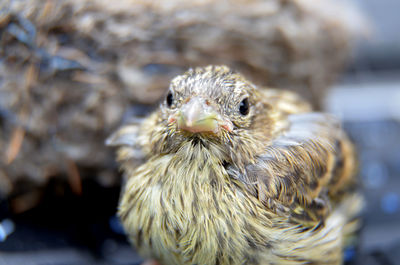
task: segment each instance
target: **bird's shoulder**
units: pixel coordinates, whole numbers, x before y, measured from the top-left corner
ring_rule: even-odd
[[[307,112],[313,111],[311,105],[299,95],[297,93],[287,90],[278,89],[270,88],[265,88],[261,87],[259,91],[261,98],[265,103],[273,106],[275,110],[279,112],[284,115],[287,115]]]

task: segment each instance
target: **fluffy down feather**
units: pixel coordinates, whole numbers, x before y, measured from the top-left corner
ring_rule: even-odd
[[[125,125],[108,139],[108,145],[118,146],[118,159],[127,178],[127,182],[121,198],[119,214],[130,239],[141,255],[159,260],[163,264],[342,264],[342,250],[358,227],[357,217],[362,207],[362,198],[357,192],[357,180],[355,176],[356,161],[353,146],[335,118],[327,114],[312,112],[310,105],[293,93],[269,88],[258,88],[240,75],[223,66],[210,66],[203,68],[192,69],[172,80],[166,102],[162,103],[159,109],[146,119]]]

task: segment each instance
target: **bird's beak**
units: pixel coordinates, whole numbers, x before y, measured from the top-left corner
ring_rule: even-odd
[[[188,102],[183,105],[176,115],[176,121],[179,129],[185,130],[194,133],[207,132],[218,133],[221,127],[228,131],[231,131],[233,126],[231,122],[222,118],[221,115],[216,112],[215,109],[207,104],[207,101],[202,98],[198,97],[192,97]]]

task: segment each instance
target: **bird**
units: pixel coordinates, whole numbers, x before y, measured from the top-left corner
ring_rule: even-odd
[[[158,109],[145,118],[135,119],[116,130],[106,141],[107,145],[116,147],[116,158],[126,179],[118,208],[118,215],[131,243],[142,257],[155,260],[161,264],[342,264],[345,248],[355,244],[360,224],[360,214],[363,207],[363,199],[359,189],[356,152],[354,146],[342,128],[340,121],[331,114],[313,111],[311,105],[294,92],[266,87],[258,87],[237,72],[224,65],[192,68],[172,79],[165,97]]]

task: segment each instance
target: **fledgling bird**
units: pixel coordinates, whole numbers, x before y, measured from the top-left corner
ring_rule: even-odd
[[[358,226],[357,218],[362,207],[362,199],[357,191],[356,162],[353,146],[335,118],[328,114],[312,112],[310,105],[291,92],[266,88],[259,89],[241,75],[232,71],[227,66],[209,66],[204,68],[191,69],[172,80],[165,100],[155,112],[144,120],[123,126],[108,139],[107,144],[119,147],[117,157],[127,178],[127,182],[120,201],[119,215],[132,243],[143,257],[155,259],[164,264],[342,264],[343,250],[347,244],[351,244]]]

